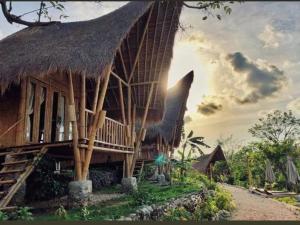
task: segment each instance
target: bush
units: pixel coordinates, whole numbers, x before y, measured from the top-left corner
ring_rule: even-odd
[[[221,188],[218,186],[217,185],[215,199],[216,203],[216,207],[217,206],[219,210],[223,210],[232,211],[235,207],[235,205],[234,205],[231,193],[230,193],[222,188]]]
[[[131,195],[133,199],[132,205],[135,206],[137,206],[151,204],[156,200],[152,195],[145,191],[138,190],[137,192],[133,192]]]
[[[68,215],[66,210],[65,209],[63,205],[62,205],[55,211],[55,215],[59,218],[64,220],[68,219]]]
[[[165,213],[162,219],[164,221],[185,221],[192,220],[192,214],[183,207],[179,207],[170,210]]]
[[[8,220],[8,217],[6,213],[1,211],[0,212],[0,221],[4,221]]]
[[[54,174],[55,166],[55,160],[50,157],[45,155],[33,173],[29,177],[27,181],[27,189],[26,198],[28,201],[43,200],[48,200],[66,195],[68,192],[68,183],[73,180],[72,176],[73,174],[66,175],[60,174]]]
[[[27,207],[21,207],[17,212],[17,220],[19,220],[32,221],[33,219],[32,213],[28,210],[31,210]]]

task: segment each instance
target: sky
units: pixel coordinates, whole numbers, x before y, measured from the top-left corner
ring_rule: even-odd
[[[183,9],[180,20],[185,30],[180,29],[177,33],[174,48],[174,53],[169,74],[169,87],[173,86],[179,80],[190,71],[194,70],[195,77],[190,92],[187,105],[185,130],[194,130],[195,135],[204,136],[207,143],[212,146],[216,145],[216,140],[221,137],[225,138],[232,135],[234,140],[239,143],[246,143],[253,140],[248,130],[259,118],[277,109],[284,111],[291,109],[298,116],[300,116],[300,23],[300,2],[250,2],[232,4],[232,15],[225,15],[221,12],[222,17],[221,21],[211,16],[206,20],[202,20],[204,14],[198,10],[185,8]],[[106,14],[127,3],[125,2],[66,2],[65,7],[65,12],[69,17],[62,21],[76,21],[90,19]],[[23,28],[21,25],[9,24],[1,13],[0,18],[0,39]],[[37,2],[18,2],[13,4],[13,13],[20,14],[37,8]],[[58,17],[57,13],[50,10],[49,13],[54,13],[53,19]],[[23,18],[30,19],[35,15],[30,14]]]

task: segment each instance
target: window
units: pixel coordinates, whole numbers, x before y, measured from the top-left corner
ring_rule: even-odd
[[[35,113],[34,112],[35,99],[36,91],[36,84],[32,82],[29,83],[28,91],[28,95],[26,111],[26,140],[30,142],[34,141],[33,140],[33,135],[34,117]]]

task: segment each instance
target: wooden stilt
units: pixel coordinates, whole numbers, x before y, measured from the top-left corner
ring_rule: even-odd
[[[150,89],[148,99],[146,104],[144,113],[141,124],[141,128],[137,137],[136,144],[134,151],[134,153],[130,173],[132,176],[134,169],[135,165],[141,145],[142,138],[143,132],[143,130],[145,127],[147,117],[149,108],[152,98],[154,87],[154,83],[152,83]]]
[[[86,136],[85,132],[86,120],[85,112],[86,106],[86,75],[84,72],[81,76],[81,88],[80,105],[80,118],[79,116],[80,124],[79,135],[80,139],[84,139]],[[80,151],[81,159],[82,167],[84,162],[85,156],[85,149],[81,148]]]
[[[81,165],[80,152],[78,146],[78,130],[77,123],[75,106],[74,91],[72,77],[71,71],[70,69],[68,74],[69,84],[69,116],[70,114],[69,118],[72,120],[70,121],[72,124],[72,133],[73,145],[73,149],[75,165],[76,180],[81,180],[82,178],[81,169]]]
[[[88,147],[86,151],[86,155],[84,164],[82,172],[82,176],[84,180],[87,178],[88,170],[90,163],[94,144],[97,131],[100,125],[100,118],[102,110],[104,102],[104,100],[110,76],[111,69],[111,65],[103,72],[105,72],[104,77],[104,81],[102,89],[98,99],[93,122],[91,126],[89,137]]]

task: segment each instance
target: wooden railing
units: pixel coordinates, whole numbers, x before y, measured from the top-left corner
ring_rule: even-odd
[[[131,146],[127,144],[126,138],[127,140],[126,133],[126,125],[122,124],[122,123],[107,117],[105,117],[104,123],[102,128],[99,128],[96,135],[96,141],[94,142],[107,145],[115,147],[125,147],[127,148]],[[88,138],[88,124],[90,124],[92,116],[93,111],[86,110],[86,120],[85,133],[85,137]]]

